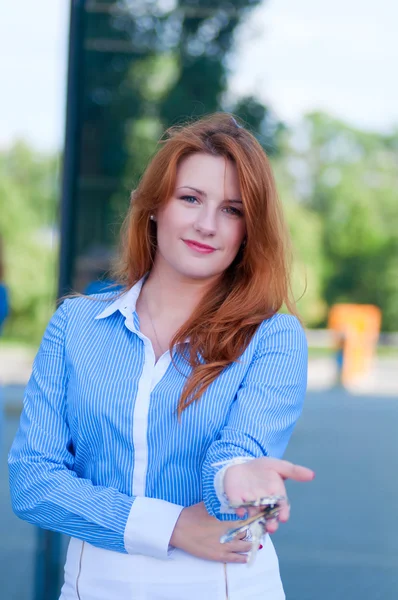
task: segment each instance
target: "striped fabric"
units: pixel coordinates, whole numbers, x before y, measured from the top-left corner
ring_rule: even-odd
[[[306,387],[307,347],[304,333],[297,319],[288,315],[278,314],[262,323],[240,360],[227,368],[198,401],[187,408],[178,422],[176,410],[182,389],[191,369],[178,352],[174,354],[175,366],[168,351],[156,363],[151,341],[139,331],[139,321],[135,306],[143,281],[115,300],[115,293],[101,294],[101,300],[80,298],[66,300],[54,314],[44,335],[26,391],[20,425],[9,455],[10,482],[13,507],[18,516],[41,527],[62,532],[98,547],[125,553],[139,553],[166,558],[169,539],[181,509],[203,500],[210,514],[222,519],[233,519],[235,515],[223,514],[214,486],[215,463],[238,456],[282,456],[301,410]]]

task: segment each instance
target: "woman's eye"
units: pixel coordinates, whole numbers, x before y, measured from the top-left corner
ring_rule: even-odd
[[[226,206],[224,210],[228,213],[234,216],[242,217],[243,216],[243,212],[235,207],[231,206],[227,207]]]
[[[195,196],[185,195],[187,196],[182,196],[181,199],[184,200],[189,203],[193,203],[197,201],[197,198]]]

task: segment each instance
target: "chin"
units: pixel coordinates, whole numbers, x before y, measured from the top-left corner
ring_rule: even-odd
[[[219,275],[218,273],[210,272],[204,272],[192,271],[193,270],[189,271],[180,272],[181,275],[188,279],[195,280],[208,280],[214,278],[214,277]]]
[[[213,268],[215,269],[204,268],[206,266],[201,267],[199,266],[195,268],[192,267],[192,263],[188,266],[180,266],[175,269],[180,275],[188,279],[200,279],[205,280],[217,277],[224,271],[222,270]]]

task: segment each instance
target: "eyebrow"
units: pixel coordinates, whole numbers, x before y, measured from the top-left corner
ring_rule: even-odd
[[[185,188],[190,189],[203,196],[203,197],[207,197],[207,196],[206,192],[192,186],[186,185],[176,188],[179,189]],[[239,199],[227,199],[227,201],[233,203],[242,204],[242,201]]]

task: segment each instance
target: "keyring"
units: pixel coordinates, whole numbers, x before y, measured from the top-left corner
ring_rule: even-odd
[[[229,504],[229,508],[235,510],[241,508],[260,507],[273,506],[278,505],[282,502],[287,502],[287,497],[282,495],[274,495],[272,496],[266,496],[254,501],[247,501],[243,503],[237,504]]]

